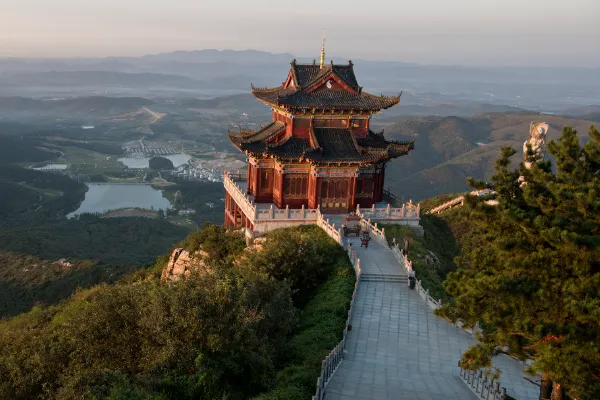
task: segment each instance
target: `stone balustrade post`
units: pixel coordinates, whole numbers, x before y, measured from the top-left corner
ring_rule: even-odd
[[[285,214],[286,219],[289,219],[290,218],[290,214],[289,207],[286,203]]]
[[[301,207],[302,219],[306,219],[305,210],[304,204],[303,203]]]
[[[270,219],[274,219],[274,211],[273,206],[271,203],[269,211],[269,215]]]
[[[372,207],[372,212],[374,215],[375,209],[375,204],[373,204]]]
[[[386,214],[388,217],[391,216],[391,208],[389,203],[388,202],[386,209]]]

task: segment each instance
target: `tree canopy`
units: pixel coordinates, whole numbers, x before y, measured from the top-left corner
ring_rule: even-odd
[[[600,399],[600,134],[594,127],[590,127],[590,139],[585,146],[581,146],[576,130],[566,127],[558,141],[549,143],[548,149],[556,164],[548,160],[536,160],[529,170],[521,163],[517,169],[510,169],[510,161],[516,150],[505,147],[496,163],[496,172],[490,184],[474,181],[469,182],[474,188],[491,187],[496,191],[497,206],[486,204],[487,198],[467,197],[466,204],[473,230],[463,242],[462,251],[457,260],[461,268],[449,275],[444,287],[455,301],[445,306],[439,313],[454,321],[461,320],[469,326],[481,325],[477,343],[463,354],[461,366],[471,369],[491,366],[491,356],[500,350],[519,358],[533,360],[529,370],[542,378],[540,398],[560,399],[567,395],[580,399]],[[524,184],[519,182],[520,175],[526,179]]]
[[[193,274],[189,279],[166,283],[158,279],[165,260],[145,273],[141,271],[113,285],[104,284],[77,292],[71,299],[53,307],[36,307],[28,313],[0,322],[0,398],[21,399],[43,398],[58,399],[245,399],[262,393],[267,399],[299,399],[308,397],[320,372],[321,361],[341,338],[354,283],[352,268],[344,251],[316,226],[288,229],[270,234],[267,243],[260,252],[245,251],[243,236],[207,224],[206,228],[190,237],[180,245],[193,252],[201,247],[208,254],[203,261],[211,266],[211,272]],[[270,254],[288,243],[292,249],[306,251],[300,259],[297,252]],[[302,304],[295,302],[293,293],[303,293]],[[259,253],[270,261],[258,266]],[[323,257],[309,249],[319,249],[328,256]]]
[[[158,156],[153,156],[149,161],[149,167],[150,169],[159,170],[170,170],[174,169],[174,165],[171,160],[167,158]]]

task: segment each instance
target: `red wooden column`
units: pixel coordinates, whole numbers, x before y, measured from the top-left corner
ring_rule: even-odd
[[[321,197],[322,181],[323,178],[319,177],[316,178],[315,197],[315,204],[314,208],[316,208],[320,205],[321,201]]]
[[[356,182],[357,178],[355,173],[355,177],[349,178],[350,182],[349,183],[349,192],[348,207],[348,211],[351,212],[355,210],[356,208]]]
[[[321,184],[322,178],[316,177],[312,173],[309,175],[308,194],[308,208],[315,209],[320,204],[320,200]]]
[[[252,193],[252,183],[253,167],[249,161],[248,165],[247,178],[247,193]]]
[[[282,170],[280,174],[274,168],[274,180],[277,179],[278,181],[278,185],[279,189],[278,193],[278,197],[273,199],[278,208],[282,208],[284,207],[283,203],[284,183],[284,170]],[[273,184],[275,185],[275,181]]]

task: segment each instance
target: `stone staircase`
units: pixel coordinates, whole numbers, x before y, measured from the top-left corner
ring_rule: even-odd
[[[391,274],[369,273],[362,273],[360,279],[365,282],[394,282],[407,283],[408,277],[406,273]]]

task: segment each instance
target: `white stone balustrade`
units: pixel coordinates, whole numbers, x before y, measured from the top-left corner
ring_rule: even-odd
[[[376,240],[385,247],[389,249],[389,246],[385,234],[384,228],[379,229],[376,223],[372,224],[370,219],[366,220],[362,218],[361,223],[363,225],[363,229],[368,230],[372,238]]]
[[[415,290],[431,309],[435,310],[442,306],[442,299],[434,299],[429,293],[429,289],[425,289],[422,285],[420,280],[416,279]],[[414,272],[412,265],[412,261],[409,260],[408,257],[403,254],[397,243],[391,247],[391,249],[395,258],[404,268],[409,274]]]
[[[317,225],[321,228],[340,245],[343,245],[342,239],[342,235],[340,229],[336,229],[334,223],[333,225],[329,223],[329,220],[326,220],[317,208],[318,213],[317,216]]]
[[[246,193],[237,185],[228,172],[224,172],[224,186],[227,192],[228,192],[235,202],[242,210],[246,216],[246,217],[251,219],[255,216],[256,212],[256,206],[253,202],[248,194]]]
[[[252,196],[248,195],[234,180],[240,179],[240,174],[232,174],[225,171],[224,178],[224,186],[226,190],[244,214],[252,223],[255,227],[262,222],[271,222],[284,221],[307,223],[316,223],[320,213],[318,209],[307,209],[303,206],[299,209],[289,209],[286,205],[286,209],[278,209],[275,205],[271,204],[269,208],[260,208],[253,200]]]
[[[494,382],[494,380],[487,376],[485,376],[481,370],[477,371],[463,370],[461,367],[460,376],[463,381],[476,395],[478,399],[487,400],[504,400],[507,398],[506,389],[500,386],[499,382]]]
[[[412,205],[412,203],[408,203],[399,208],[392,207],[388,203],[386,207],[375,207],[375,204],[370,208],[361,208],[357,205],[357,214],[365,219],[378,220],[387,220],[404,221],[408,224],[418,224],[420,217],[420,204]]]

